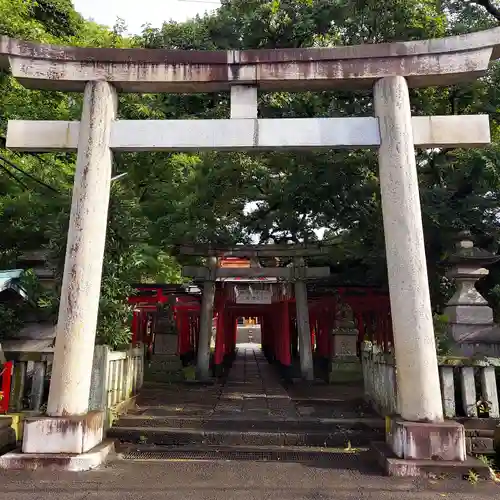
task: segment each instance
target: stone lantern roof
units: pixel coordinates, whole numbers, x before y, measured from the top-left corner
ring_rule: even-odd
[[[474,239],[470,231],[464,230],[459,233],[456,237],[456,251],[449,259],[450,263],[458,264],[473,263],[476,265],[480,265],[487,266],[492,264],[500,259],[500,256],[492,254],[492,253],[474,246]]]

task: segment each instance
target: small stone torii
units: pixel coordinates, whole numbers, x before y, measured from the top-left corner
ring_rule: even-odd
[[[304,257],[324,255],[328,252],[328,247],[316,245],[241,245],[230,248],[198,247],[182,246],[177,249],[180,253],[186,255],[207,257],[207,267],[184,266],[183,271],[183,276],[204,280],[201,310],[200,329],[200,337],[198,351],[197,368],[199,378],[204,379],[208,378],[209,370],[209,345],[212,323],[215,292],[215,283],[217,279],[232,278],[274,278],[294,283],[299,341],[301,372],[303,378],[310,381],[314,380],[313,363],[306,284],[304,280],[329,276],[331,270],[327,267],[306,267]],[[289,257],[293,258],[293,267],[260,267],[238,268],[223,268],[217,267],[217,257],[245,257],[250,258]]]
[[[12,120],[8,124],[7,147],[20,151],[77,151],[77,160],[47,416],[26,420],[23,442],[24,455],[40,461],[64,450],[83,456],[103,439],[103,417],[88,410],[88,405],[114,151],[189,151],[212,150],[243,151],[287,149],[374,148],[378,150],[380,182],[401,416],[390,429],[387,442],[400,459],[432,459],[461,462],[465,461],[465,433],[462,425],[444,422],[426,264],[415,154],[414,147],[478,147],[490,143],[489,119],[486,115],[450,116],[412,116],[408,88],[453,85],[485,76],[491,60],[500,59],[500,27],[479,32],[440,39],[329,48],[230,51],[177,51],[138,49],[96,49],[42,45],[0,37],[0,66],[9,70],[22,85],[31,88],[85,93],[80,122]],[[258,119],[257,91],[312,91],[373,89],[374,117],[350,118]],[[149,93],[154,92],[231,92],[231,111],[227,120],[117,120],[117,92]]]

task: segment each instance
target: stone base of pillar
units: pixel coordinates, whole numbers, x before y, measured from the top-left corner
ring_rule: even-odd
[[[397,457],[404,459],[451,461],[462,462],[466,460],[466,449],[465,430],[462,424],[452,421],[447,421],[436,423],[415,422],[393,419],[388,427],[387,442]]]
[[[21,449],[0,456],[0,469],[21,469],[32,470],[41,468],[52,470],[82,471],[93,469],[101,465],[114,455],[114,441],[108,440],[103,442],[104,412],[98,411],[93,411],[80,416],[57,417],[39,416],[29,417],[24,420],[24,429]]]
[[[480,477],[490,478],[490,471],[487,466],[475,458],[467,457],[466,452],[465,430],[462,424],[452,421],[436,423],[410,422],[399,419],[392,419],[388,421],[386,443],[373,443],[372,448],[379,463],[389,476],[428,477],[443,474],[447,476],[458,477],[466,476],[473,469]]]
[[[87,452],[79,454],[59,453],[61,454],[35,453],[22,453],[20,450],[11,452],[0,456],[0,469],[21,470],[33,470],[66,471],[77,472],[86,471],[98,468],[115,456],[115,448],[113,440],[105,440]]]
[[[391,449],[387,443],[381,442],[374,442],[371,446],[372,451],[378,463],[383,468],[385,475],[396,477],[422,477],[433,478],[444,476],[447,478],[456,478],[460,479],[468,477],[470,471],[474,471],[480,479],[492,479],[492,474],[490,468],[483,462],[473,457],[469,457],[464,461],[450,461],[428,460],[404,459],[398,458]]]
[[[351,355],[346,355],[342,356],[333,356],[330,364],[329,383],[354,382],[363,382],[363,374],[361,362],[357,356]]]
[[[24,430],[22,446],[22,452],[26,454],[82,454],[92,449],[103,441],[104,413],[99,411],[93,411],[84,415],[63,417],[51,417],[43,416],[27,418],[24,423]]]

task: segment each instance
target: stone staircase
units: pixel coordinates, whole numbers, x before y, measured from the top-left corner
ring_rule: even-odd
[[[299,393],[295,401],[280,382],[274,367],[269,365],[260,351],[246,350],[239,353],[225,381],[221,385],[173,384],[147,387],[136,409],[118,420],[107,435],[119,440],[118,450],[125,459],[166,460],[209,459],[323,461],[341,460],[356,463],[365,455],[370,442],[384,439],[384,421],[374,415],[363,416],[353,409],[352,401],[303,399]]]

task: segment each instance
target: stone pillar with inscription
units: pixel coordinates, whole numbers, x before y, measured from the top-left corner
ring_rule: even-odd
[[[330,374],[330,382],[352,381],[361,381],[363,377],[361,364],[357,352],[357,347],[358,331],[355,324],[353,314],[351,307],[343,303],[339,303],[336,312],[335,328],[333,332],[333,339],[332,358]]]

